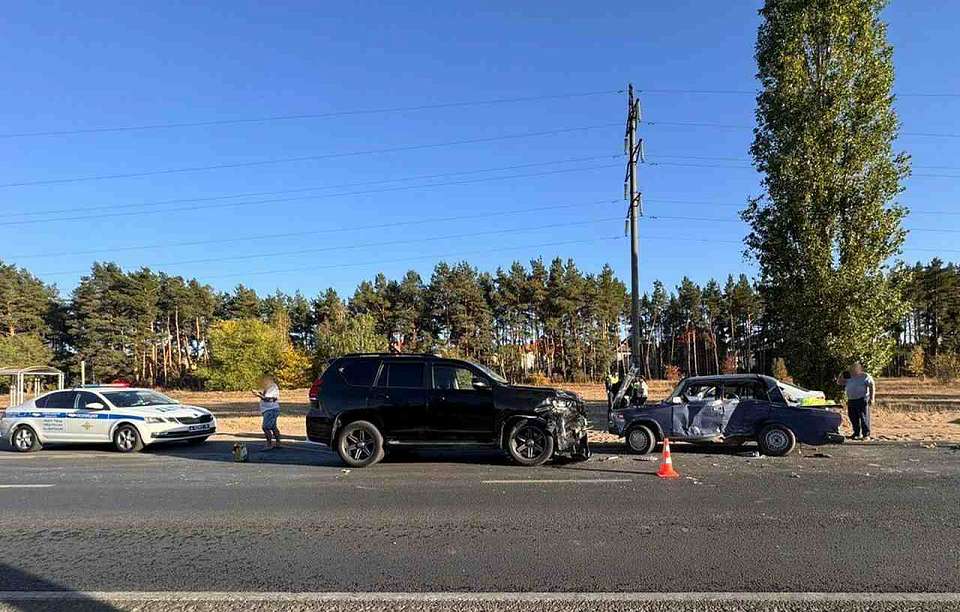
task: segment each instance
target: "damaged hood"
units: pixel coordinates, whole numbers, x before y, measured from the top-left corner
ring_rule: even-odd
[[[581,397],[575,393],[556,388],[520,385],[503,385],[495,388],[495,398],[498,404],[506,408],[535,408],[552,401],[569,402],[571,408],[576,408],[582,411],[584,403]]]

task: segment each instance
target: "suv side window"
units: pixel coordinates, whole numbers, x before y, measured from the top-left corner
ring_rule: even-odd
[[[372,385],[376,376],[380,364],[379,360],[373,359],[361,359],[349,362],[339,368],[339,372],[344,381],[349,385],[354,386],[368,387]]]
[[[433,368],[433,381],[434,389],[445,390],[476,391],[473,385],[474,380],[484,380],[468,368],[449,365],[435,365]]]
[[[385,365],[385,371],[381,375],[381,381],[385,378],[387,387],[398,388],[423,388],[424,370],[424,363],[408,362],[393,362]]]
[[[44,407],[48,409],[72,409],[75,407],[75,403],[78,393],[73,391],[63,391],[53,393],[46,397],[46,402]]]

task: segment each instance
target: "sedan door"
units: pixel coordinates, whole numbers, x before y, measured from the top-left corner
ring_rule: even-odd
[[[383,422],[384,428],[383,435],[386,440],[402,442],[418,442],[423,440],[428,420],[428,394],[426,384],[426,363],[419,361],[397,361],[384,361],[376,386],[371,391],[368,401],[368,407],[376,410]]]
[[[110,416],[106,403],[100,396],[88,391],[77,392],[76,407],[72,414],[67,420],[67,431],[72,440],[81,441],[100,442],[109,440]]]
[[[728,437],[734,437],[753,436],[757,431],[760,423],[766,422],[770,413],[770,403],[766,389],[761,381],[737,381],[725,383],[723,387],[725,416],[724,435]]]
[[[487,378],[465,366],[456,364],[433,364],[432,369],[432,387],[430,394],[428,436],[432,439],[451,442],[492,442],[495,437],[496,412],[491,383]]]
[[[721,434],[723,421],[724,410],[721,398],[721,388],[717,382],[690,382],[683,390],[683,404],[674,404],[674,436],[692,439],[716,437]]]
[[[52,441],[67,441],[73,439],[70,433],[69,421],[75,412],[76,391],[59,391],[47,395],[37,400],[36,404],[42,414],[40,428],[44,437]]]

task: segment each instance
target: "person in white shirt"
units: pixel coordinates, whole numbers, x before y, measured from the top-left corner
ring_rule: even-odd
[[[277,424],[280,411],[279,398],[280,392],[277,384],[272,376],[266,375],[261,380],[261,390],[252,392],[260,399],[259,406],[262,417],[262,428],[267,442],[266,449],[281,448],[281,434]]]

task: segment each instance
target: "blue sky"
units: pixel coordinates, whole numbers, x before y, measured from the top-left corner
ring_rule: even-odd
[[[641,127],[649,162],[639,173],[648,215],[729,220],[643,219],[641,226],[641,277],[645,290],[655,278],[674,286],[684,274],[700,282],[755,268],[741,256],[744,226],[735,215],[748,196],[758,194],[758,181],[747,160],[754,99],[745,94],[681,94],[662,90],[755,90],[753,51],[759,1],[705,2],[691,0],[666,3],[625,2],[345,3],[8,2],[0,30],[5,95],[0,98],[0,184],[0,206],[0,260],[23,265],[67,294],[96,259],[194,277],[225,290],[243,282],[261,292],[300,290],[310,297],[330,285],[348,296],[358,282],[381,271],[394,278],[413,267],[427,280],[436,261],[466,259],[485,271],[534,258],[571,257],[588,272],[610,263],[624,280],[629,276],[628,242],[623,238],[622,145],[623,96],[614,92],[631,80],[641,92],[645,121],[668,123]],[[904,135],[899,145],[913,156],[915,171],[901,200],[912,208],[905,259],[958,258],[960,137]],[[897,67],[897,90],[905,94],[960,93],[960,77],[953,62],[960,3],[900,0],[885,11]],[[397,108],[553,95],[551,99],[255,123],[21,137],[15,134]],[[906,133],[960,134],[960,97],[905,95],[896,103]],[[314,159],[150,176],[19,185],[34,182],[298,158]],[[678,127],[668,122],[710,122],[735,128]],[[449,146],[411,147],[488,139]]]

